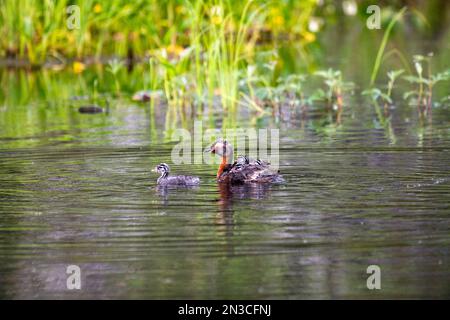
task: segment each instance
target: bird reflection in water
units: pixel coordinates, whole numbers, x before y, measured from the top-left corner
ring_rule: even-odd
[[[163,205],[165,206],[169,205],[169,198],[170,194],[175,195],[182,193],[185,194],[192,191],[198,191],[199,187],[200,186],[171,186],[157,185],[155,188],[157,193],[163,201]]]
[[[219,183],[218,186],[220,197],[219,201],[219,205],[223,211],[230,210],[234,201],[236,200],[247,199],[260,200],[266,198],[270,191],[270,184],[262,183],[250,183],[234,185],[234,184],[223,183]]]
[[[267,197],[270,191],[270,184],[251,183],[238,185],[234,185],[226,183],[218,183],[217,186],[219,195],[218,204],[221,212],[232,211],[232,206],[234,201],[242,199],[250,199],[259,200]],[[188,193],[192,191],[197,191],[201,188],[198,186],[167,186],[157,185],[155,189],[157,193],[164,201],[163,205],[168,205],[169,196],[172,194]]]
[[[252,183],[236,185],[225,183],[218,183],[219,198],[217,204],[218,202],[219,211],[216,220],[216,225],[219,226],[224,235],[228,236],[232,236],[234,227],[235,226],[233,205],[237,200],[250,199],[259,200],[267,197],[270,192],[270,185],[257,183]]]
[[[223,251],[228,253],[226,254],[231,256],[235,254],[234,249],[234,242],[232,240],[236,226],[236,218],[235,220],[233,205],[238,204],[240,200],[248,199],[259,200],[266,198],[270,193],[271,188],[270,184],[252,183],[237,185],[226,183],[218,183],[216,186],[219,198],[216,201],[218,208],[217,213],[213,219],[213,223],[215,227],[216,236],[225,239]],[[201,188],[198,186],[162,186],[158,185],[155,189],[157,193],[160,197],[164,206],[168,206],[172,200],[176,198],[181,194],[186,195]]]

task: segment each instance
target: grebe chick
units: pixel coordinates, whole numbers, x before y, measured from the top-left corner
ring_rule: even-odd
[[[259,159],[251,160],[248,156],[244,155],[239,155],[241,156],[238,156],[235,162],[238,165],[242,165],[246,164],[246,165],[250,164],[262,166],[269,166],[270,164],[269,162]]]
[[[161,175],[157,180],[157,184],[163,186],[173,186],[177,185],[182,186],[194,186],[200,184],[200,178],[193,176],[186,176],[182,175],[176,176],[169,176],[170,168],[166,163],[161,163],[151,171],[160,173]]]
[[[233,148],[231,144],[225,140],[219,139],[209,147],[205,149],[205,152],[209,152],[221,156],[222,160],[217,173],[217,180],[220,182],[228,182],[234,184],[250,183],[254,182],[261,183],[280,183],[285,181],[280,174],[270,168],[269,163],[258,159],[252,162],[247,156],[239,156],[236,161],[233,162]]]

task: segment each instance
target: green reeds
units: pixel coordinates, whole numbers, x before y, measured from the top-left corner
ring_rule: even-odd
[[[111,73],[114,79],[115,90],[117,95],[119,96],[121,92],[121,88],[120,83],[118,80],[117,76],[120,71],[124,66],[124,62],[120,60],[115,58],[108,61],[107,69],[106,70],[110,73]]]
[[[408,7],[404,7],[393,17],[385,31],[379,48],[377,54],[373,69],[371,75],[370,82],[370,86],[373,86],[375,82],[377,76],[381,65],[385,49],[390,36],[392,30],[397,21],[402,18]]]
[[[167,1],[149,0],[136,0],[131,2],[126,0],[20,0],[11,1],[1,0],[0,4],[0,55],[28,60],[34,64],[42,64],[50,57],[55,55],[69,59],[84,57],[118,56],[125,58],[130,51],[136,56],[145,56],[151,50],[177,43],[183,46],[195,46],[199,50],[202,40],[198,36],[205,32],[208,27],[205,21],[213,28],[219,27],[222,22],[211,16],[210,11],[221,7],[224,20],[230,15],[230,23],[224,27],[228,29],[235,24],[235,41],[237,52],[244,35],[257,33],[259,21],[251,17],[257,7],[265,6],[262,1],[247,0],[240,2],[228,0],[171,0]],[[317,3],[313,0],[309,0],[299,3],[283,2],[270,4],[270,9],[264,11],[270,12],[270,20],[267,24],[273,33],[293,34],[304,33],[304,29],[298,29],[299,25],[305,26]],[[70,18],[77,19],[77,28],[69,28],[67,23]],[[198,50],[196,64],[200,62]],[[67,8],[76,8],[75,12]]]

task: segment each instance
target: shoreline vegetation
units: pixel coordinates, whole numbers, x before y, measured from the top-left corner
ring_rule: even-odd
[[[163,100],[170,114],[190,112],[197,115],[212,114],[217,104],[224,114],[234,114],[243,107],[259,115],[271,115],[278,119],[282,105],[303,110],[309,106],[323,103],[339,125],[349,94],[361,93],[373,107],[380,123],[385,124],[395,99],[416,107],[421,118],[431,118],[432,108],[448,104],[450,97],[433,94],[433,89],[450,79],[450,69],[433,71],[433,54],[428,52],[412,56],[388,45],[393,33],[411,25],[425,26],[425,30],[432,30],[429,21],[437,18],[423,13],[438,8],[439,4],[424,4],[420,7],[401,7],[406,1],[399,1],[396,6],[385,6],[381,30],[377,31],[377,54],[373,58],[369,83],[354,83],[341,71],[322,64],[309,69],[287,66],[287,60],[282,51],[284,42],[292,41],[295,48],[293,56],[306,66],[313,57],[325,22],[345,16],[359,20],[364,26],[367,16],[363,2],[344,1],[341,8],[335,5],[330,11],[330,1],[288,1],[269,3],[262,1],[248,1],[238,2],[222,0],[172,1],[162,2],[150,0],[141,0],[128,4],[123,1],[21,1],[3,1],[0,6],[1,35],[0,66],[6,70],[68,72],[82,78],[89,68],[102,69],[103,76],[98,77],[83,85],[86,90],[79,95],[86,95],[95,102],[100,94],[109,94],[116,97],[129,96],[135,101],[149,102],[152,115],[156,106]],[[124,89],[123,73],[131,73],[139,64],[142,71],[140,86],[135,94]],[[73,12],[66,9],[73,4],[79,7],[79,26],[71,31],[65,23]],[[384,70],[383,65],[395,57],[402,68]],[[105,93],[103,84],[106,76],[111,84]],[[311,82],[315,84],[312,89],[306,85]],[[400,82],[402,91],[396,90]]]

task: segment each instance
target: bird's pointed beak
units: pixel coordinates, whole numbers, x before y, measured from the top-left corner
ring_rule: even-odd
[[[151,172],[157,172],[157,167],[156,167],[152,169]]]
[[[204,153],[214,153],[214,148],[211,146],[209,146],[204,149]]]

